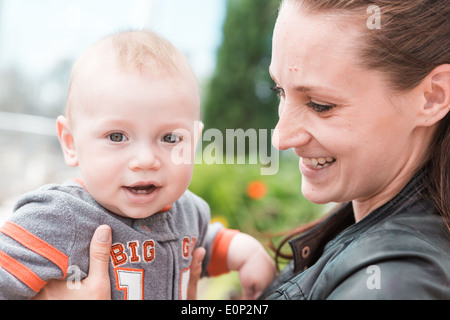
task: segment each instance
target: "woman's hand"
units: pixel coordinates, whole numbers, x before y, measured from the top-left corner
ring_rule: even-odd
[[[112,242],[111,230],[109,226],[100,226],[95,232],[91,242],[90,251],[90,258],[89,273],[88,277],[81,281],[81,287],[76,289],[69,289],[65,280],[52,280],[32,299],[37,300],[107,300],[111,299],[111,294],[109,274],[108,270],[110,253]]]
[[[202,262],[204,258],[206,252],[204,248],[201,247],[194,250],[193,254],[193,258],[191,263],[190,272],[190,277],[188,287],[187,299],[190,300],[196,300],[197,298],[197,285],[201,275],[202,269]]]

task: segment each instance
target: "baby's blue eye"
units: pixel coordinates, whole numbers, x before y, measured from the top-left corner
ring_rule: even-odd
[[[166,134],[162,139],[162,141],[168,143],[173,144],[178,142],[182,140],[183,139],[179,136],[175,134]]]
[[[126,141],[128,140],[124,134],[122,133],[112,133],[107,137],[113,142],[121,142]]]

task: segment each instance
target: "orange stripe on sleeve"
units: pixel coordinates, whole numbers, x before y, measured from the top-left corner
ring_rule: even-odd
[[[87,189],[85,185],[83,180],[80,178],[74,178],[73,181],[79,184],[87,191]]]
[[[213,276],[217,276],[228,272],[227,261],[228,248],[234,236],[240,231],[223,228],[218,233],[214,241],[212,248],[211,260],[209,265],[208,270],[209,275]]]
[[[30,269],[18,261],[1,251],[0,252],[0,266],[25,284],[35,292],[39,292],[46,284],[41,278]]]
[[[1,232],[17,241],[27,248],[44,257],[52,262],[60,268],[63,273],[63,278],[65,278],[67,274],[68,264],[69,257],[46,242],[37,237],[20,226],[14,223],[10,222],[6,222],[0,229],[0,233]]]

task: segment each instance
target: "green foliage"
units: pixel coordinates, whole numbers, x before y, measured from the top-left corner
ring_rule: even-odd
[[[217,66],[208,88],[204,102],[204,120],[206,128],[216,128],[224,132],[226,128],[259,129],[271,129],[275,127],[277,118],[277,98],[270,90],[272,83],[268,71],[270,63],[273,27],[275,22],[279,0],[228,0],[227,16],[223,28],[223,42],[218,54]]]
[[[203,120],[206,130],[212,128],[219,129],[225,137],[226,129],[274,129],[278,118],[277,110],[278,98],[269,90],[273,83],[268,72],[271,56],[273,30],[280,0],[228,0],[227,15],[223,29],[223,43],[218,53],[216,70],[208,85],[204,98],[204,111]],[[237,229],[252,235],[267,245],[269,238],[276,246],[284,236],[279,236],[321,216],[323,212],[323,207],[310,202],[301,195],[301,177],[298,167],[298,158],[284,154],[280,158],[279,169],[276,175],[261,175],[260,165],[218,164],[213,165],[203,164],[196,164],[190,190],[209,202],[213,220],[219,221],[229,228]],[[228,299],[239,290],[237,274],[230,274],[218,278],[206,280],[206,285],[200,287],[200,297]]]
[[[291,230],[318,217],[322,212],[322,206],[313,204],[303,197],[301,193],[301,176],[298,169],[298,158],[284,156],[280,158],[280,168],[276,175],[266,176],[260,175],[260,167],[256,165],[210,165],[202,164],[196,165],[193,178],[189,189],[204,199],[210,204],[213,220],[221,221],[228,227],[238,229],[258,237],[264,234],[274,234],[278,232]],[[256,187],[256,196],[252,194],[250,187]],[[260,184],[265,187],[264,192],[258,192]]]
[[[259,165],[217,164],[213,165],[201,164],[196,164],[192,181],[189,189],[207,201],[211,208],[212,220],[221,222],[226,226],[249,234],[255,237],[265,245],[273,243],[276,247],[285,236],[285,232],[291,231],[308,222],[321,217],[324,211],[324,207],[310,202],[301,195],[301,177],[298,167],[298,157],[283,155],[280,159],[280,166],[277,174],[270,176],[261,176]],[[215,278],[208,278],[201,281],[199,288],[199,299],[232,299],[240,296],[239,278],[235,272]],[[248,186],[262,185],[266,186],[264,190],[256,188],[256,192],[252,193]],[[282,258],[279,266],[281,270],[286,262]],[[290,251],[287,245],[283,251],[289,255]]]

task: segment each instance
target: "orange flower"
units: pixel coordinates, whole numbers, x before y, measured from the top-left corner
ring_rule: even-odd
[[[257,200],[263,198],[267,193],[267,188],[266,184],[261,181],[254,181],[250,183],[249,183],[247,187],[247,195],[252,199]]]

